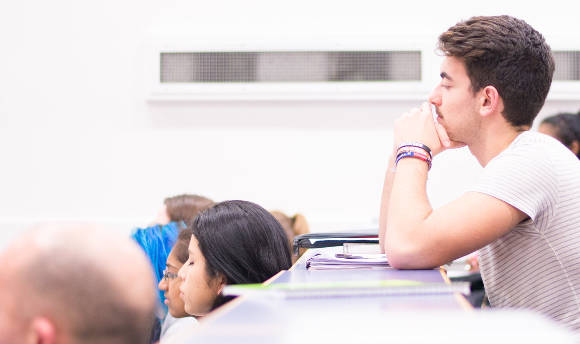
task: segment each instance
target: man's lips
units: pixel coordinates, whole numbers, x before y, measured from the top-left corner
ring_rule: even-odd
[[[435,119],[439,118],[443,118],[437,109],[435,105],[431,104],[431,110],[433,118]]]

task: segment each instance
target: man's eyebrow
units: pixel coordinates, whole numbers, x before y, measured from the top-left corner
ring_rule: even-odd
[[[446,72],[442,72],[440,75],[441,78],[444,79],[448,79],[449,81],[453,81],[453,80]]]

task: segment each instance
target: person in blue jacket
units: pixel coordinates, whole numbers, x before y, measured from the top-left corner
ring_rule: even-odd
[[[156,219],[154,224],[144,228],[135,228],[132,233],[131,236],[145,252],[152,266],[154,272],[156,287],[163,277],[163,272],[166,267],[166,262],[171,250],[176,242],[179,232],[201,212],[206,209],[211,207],[214,203],[211,199],[198,195],[184,194],[167,198],[164,200],[164,204]],[[157,317],[159,321],[151,336],[153,342],[159,338],[160,326],[161,321],[167,312],[164,302],[165,301],[164,292],[157,288],[159,308]]]

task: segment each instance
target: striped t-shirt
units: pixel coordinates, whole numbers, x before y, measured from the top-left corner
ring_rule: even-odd
[[[508,233],[480,250],[480,269],[490,304],[495,307],[506,307],[531,309],[549,316],[580,332],[580,160],[558,141],[548,136],[533,132],[524,132],[513,141],[510,146],[489,162],[484,169],[480,180],[471,190],[489,195],[508,203],[528,215],[529,219],[516,226]]]

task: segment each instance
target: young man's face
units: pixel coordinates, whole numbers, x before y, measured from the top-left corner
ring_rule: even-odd
[[[477,116],[477,105],[476,98],[471,88],[471,83],[466,71],[464,63],[460,59],[453,57],[446,57],[441,65],[441,81],[432,92],[429,98],[430,103],[436,106],[439,121],[445,128],[451,140],[469,145],[470,141],[477,137],[479,125],[479,116]]]

